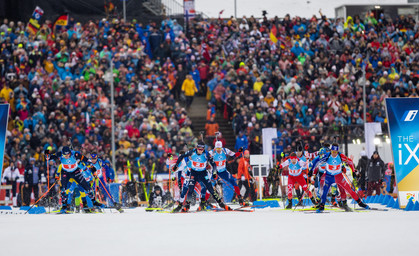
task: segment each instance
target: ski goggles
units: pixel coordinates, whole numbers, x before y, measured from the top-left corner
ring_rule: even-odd
[[[294,156],[291,156],[290,159],[293,160],[298,160],[298,157]]]

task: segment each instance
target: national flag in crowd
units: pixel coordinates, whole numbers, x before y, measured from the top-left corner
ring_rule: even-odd
[[[209,51],[208,46],[206,43],[202,43],[201,46],[201,53],[204,59],[208,62],[210,62],[211,58],[211,55]]]
[[[221,19],[221,15],[223,14],[224,10],[224,9],[219,12],[219,16],[218,19]]]
[[[28,29],[31,33],[35,34],[39,31],[40,27],[40,25],[39,23],[41,18],[44,13],[44,12],[41,8],[37,6],[34,11],[29,21],[28,25]]]
[[[60,16],[59,16],[54,23],[53,27],[54,35],[56,31],[60,31],[62,28],[66,28],[68,25],[69,16],[68,14],[64,14]]]
[[[68,14],[64,14],[64,15],[59,16],[55,22],[53,27],[60,26],[64,27],[68,25]]]
[[[276,24],[273,24],[272,29],[271,27],[270,37],[271,41],[275,44],[278,42],[277,33],[278,33],[277,29]]]
[[[284,100],[283,105],[286,109],[290,111],[293,110],[293,106],[287,101],[285,101]]]
[[[115,10],[115,6],[110,0],[109,2],[105,1],[105,7],[104,5],[105,11],[105,12],[109,14],[110,13]]]
[[[282,42],[281,41],[280,47],[281,49],[285,49],[285,44]]]

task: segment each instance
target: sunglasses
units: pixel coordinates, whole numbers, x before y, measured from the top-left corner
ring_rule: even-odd
[[[197,150],[204,150],[204,148],[198,147]]]

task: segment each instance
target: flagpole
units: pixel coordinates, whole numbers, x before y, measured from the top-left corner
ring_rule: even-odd
[[[128,22],[126,20],[126,0],[123,0],[123,11],[124,23]]]
[[[110,83],[111,87],[111,119],[112,125],[111,130],[112,128],[112,134],[111,139],[112,137],[112,166],[114,171],[116,171],[115,160],[116,162],[115,157],[116,154],[115,149],[115,134],[114,115],[114,86],[113,67],[113,60],[111,55],[110,67],[111,73],[111,79]]]
[[[237,20],[237,0],[234,0],[234,15]]]

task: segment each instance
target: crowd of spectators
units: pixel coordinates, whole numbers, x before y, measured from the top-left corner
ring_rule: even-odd
[[[161,24],[151,23],[124,22],[117,19],[94,21],[83,24],[70,19],[68,26],[54,32],[53,24],[49,21],[45,21],[37,34],[30,33],[25,23],[4,20],[0,26],[0,103],[10,103],[10,115],[8,126],[4,168],[14,170],[14,166],[20,166],[18,175],[6,175],[2,181],[17,187],[21,191],[22,186],[33,190],[36,199],[38,195],[38,183],[46,182],[46,166],[42,152],[47,149],[53,152],[60,151],[63,146],[69,146],[89,157],[89,153],[96,152],[104,159],[111,159],[111,81],[113,80],[115,96],[116,170],[118,174],[123,174],[129,160],[134,177],[140,166],[148,171],[159,172],[167,171],[165,164],[167,154],[194,146],[197,141],[193,134],[190,120],[180,100],[187,93],[182,93],[182,86],[187,79],[191,80],[195,66],[190,60],[196,56],[192,52],[199,51],[197,43],[188,39],[182,31],[183,29],[175,20],[165,19]],[[54,182],[54,172],[50,171],[50,181]],[[56,167],[51,161],[50,169]],[[111,60],[114,66],[111,71]]]
[[[238,20],[232,18],[226,21],[213,21],[204,32],[205,38],[213,49],[210,76],[208,86],[212,92],[211,98],[223,115],[230,121],[237,137],[236,148],[247,145],[252,153],[261,153],[261,129],[268,127],[278,128],[277,152],[287,152],[295,149],[296,142],[300,141],[310,145],[310,150],[319,149],[321,139],[330,140],[336,135],[343,139],[346,134],[347,141],[364,138],[363,119],[363,70],[366,78],[366,122],[379,122],[383,124],[383,131],[387,128],[384,101],[385,97],[417,97],[419,88],[418,79],[418,25],[412,16],[403,16],[393,19],[382,14],[377,18],[374,13],[369,13],[364,17],[358,16],[332,20],[321,14],[310,19],[286,16],[282,19],[257,19],[244,17]]]
[[[46,149],[57,151],[68,145],[88,156],[90,152],[97,152],[105,159],[111,159],[111,102],[110,81],[114,81],[115,91],[116,172],[122,174],[128,160],[147,169],[155,168],[152,163],[158,163],[157,172],[166,171],[164,162],[168,153],[175,153],[196,145],[197,139],[193,133],[193,127],[183,103],[191,104],[195,93],[206,97],[231,124],[237,138],[236,150],[242,146],[250,149],[251,153],[259,153],[261,149],[261,128],[278,127],[278,151],[289,151],[299,139],[308,143],[313,150],[319,147],[320,138],[347,133],[349,139],[362,137],[364,121],[362,115],[363,104],[367,105],[367,121],[385,122],[384,101],[386,97],[417,97],[418,84],[418,26],[412,16],[403,16],[393,19],[368,13],[366,17],[358,16],[332,20],[322,15],[308,19],[290,16],[258,19],[251,17],[206,20],[198,19],[191,20],[186,33],[176,20],[166,18],[160,24],[108,19],[83,23],[70,19],[69,25],[54,32],[53,24],[47,20],[36,35],[29,33],[24,22],[3,21],[0,27],[0,103],[10,103],[11,109],[8,127],[4,169],[10,166],[29,166],[31,157],[41,173],[45,173],[45,166],[42,152]],[[362,100],[363,71],[365,70],[367,101]],[[25,168],[19,168],[20,175],[24,176]]]

